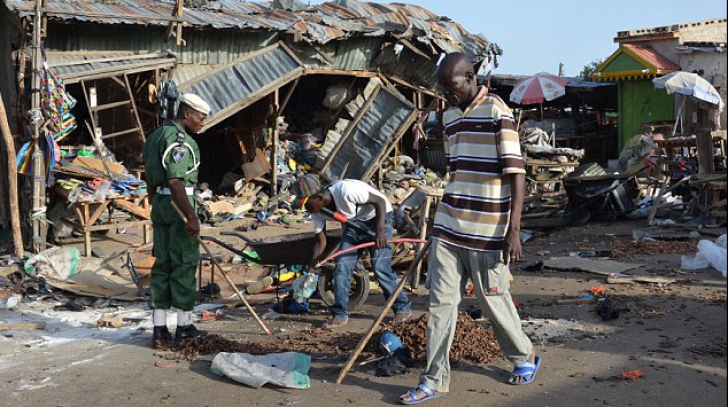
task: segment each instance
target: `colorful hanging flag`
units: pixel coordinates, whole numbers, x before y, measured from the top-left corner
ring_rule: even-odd
[[[55,141],[60,141],[73,131],[77,126],[74,116],[70,112],[77,102],[66,90],[62,79],[55,74],[45,63],[44,65],[44,71],[41,77],[41,108],[45,117],[49,122],[48,130],[52,134]]]

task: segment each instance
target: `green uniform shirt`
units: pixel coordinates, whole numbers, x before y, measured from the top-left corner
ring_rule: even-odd
[[[176,121],[167,121],[165,124],[149,135],[144,145],[143,156],[147,183],[153,188],[160,187],[168,187],[167,180],[176,178],[184,181],[185,187],[192,187],[198,182],[198,171],[194,170],[195,162],[200,160],[200,152],[197,144]],[[184,142],[189,146],[174,146],[178,139],[178,134],[184,135]]]

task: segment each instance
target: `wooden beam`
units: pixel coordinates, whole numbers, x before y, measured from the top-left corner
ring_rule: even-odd
[[[287,106],[290,99],[300,81],[300,77],[294,81],[294,82],[284,98],[278,109],[277,116],[280,117]]]
[[[315,75],[320,74],[325,75],[352,76],[362,78],[373,78],[378,76],[377,73],[368,71],[352,71],[338,70],[316,69],[304,69],[304,75]]]

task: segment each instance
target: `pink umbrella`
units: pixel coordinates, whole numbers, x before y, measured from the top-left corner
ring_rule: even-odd
[[[510,101],[523,105],[535,104],[539,104],[545,101],[550,101],[562,96],[565,94],[565,87],[569,80],[546,72],[541,72],[533,76],[518,81],[510,95]]]

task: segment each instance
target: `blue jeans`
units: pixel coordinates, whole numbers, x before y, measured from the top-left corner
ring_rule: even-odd
[[[347,320],[349,313],[348,306],[351,281],[358,259],[364,250],[369,250],[375,275],[387,301],[396,289],[399,282],[391,266],[392,256],[392,244],[388,245],[382,249],[370,248],[348,253],[337,258],[333,278],[335,304],[329,309],[336,318]],[[360,244],[370,242],[371,238],[345,225],[340,246],[341,251]],[[405,293],[401,292],[394,303],[393,308],[395,314],[407,314],[411,312],[411,302]],[[391,240],[393,235],[393,215],[390,211],[386,217],[386,224],[385,233],[387,240]],[[376,230],[377,226],[376,218],[363,223],[371,230]]]

